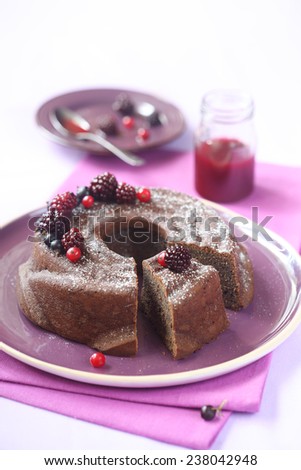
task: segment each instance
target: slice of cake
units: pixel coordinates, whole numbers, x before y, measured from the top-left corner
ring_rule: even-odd
[[[191,259],[189,266],[181,272],[176,272],[161,265],[158,255],[143,261],[143,284],[141,298],[141,309],[151,322],[161,337],[174,358],[179,359],[184,357],[199,349],[205,344],[213,340],[228,327],[228,321],[224,306],[219,274],[213,267],[202,265],[197,259]]]

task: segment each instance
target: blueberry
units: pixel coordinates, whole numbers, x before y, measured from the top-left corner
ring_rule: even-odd
[[[45,238],[44,237],[44,242],[49,248],[51,243],[54,239],[54,238],[53,234],[47,234]]]
[[[80,204],[82,200],[85,196],[89,195],[89,188],[86,186],[81,186],[80,188],[79,186],[76,193],[78,204]]]
[[[213,420],[215,418],[217,409],[210,405],[203,405],[201,409],[201,416],[204,420],[209,421]]]
[[[50,244],[50,249],[57,252],[58,253],[62,253],[64,252],[62,244],[60,240],[58,240],[54,239]]]

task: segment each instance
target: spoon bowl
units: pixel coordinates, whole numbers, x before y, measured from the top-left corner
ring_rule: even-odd
[[[61,133],[66,135],[69,134],[76,134],[82,132],[90,132],[91,128],[90,124],[87,120],[77,113],[67,108],[58,108],[53,111],[51,117],[51,121],[54,127]]]
[[[70,135],[79,140],[89,140],[97,143],[112,153],[127,164],[134,166],[140,166],[144,164],[145,160],[133,154],[124,151],[106,139],[105,133],[100,130],[92,131],[90,123],[82,116],[69,108],[60,107],[55,109],[51,114],[50,119],[53,126],[57,131],[63,135]]]

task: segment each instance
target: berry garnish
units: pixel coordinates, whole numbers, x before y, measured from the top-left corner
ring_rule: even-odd
[[[134,111],[134,106],[132,102],[127,94],[123,92],[118,95],[112,106],[113,110],[123,115],[132,115]]]
[[[107,202],[115,200],[115,192],[118,184],[115,176],[108,172],[97,176],[91,181],[89,189],[90,194],[97,200]]]
[[[158,255],[158,256],[157,260],[160,265],[164,267],[167,267],[165,259],[166,252],[164,251],[162,252]]]
[[[53,235],[49,233],[49,235],[48,233],[44,239],[44,243],[49,247],[50,247],[51,242],[55,239]]]
[[[166,265],[169,269],[178,273],[182,272],[190,266],[191,260],[191,255],[187,248],[181,245],[173,245],[166,248],[165,261]]]
[[[136,195],[137,199],[141,202],[149,202],[151,198],[151,193],[149,189],[145,188],[140,188],[136,193]]]
[[[216,408],[210,405],[205,405],[201,407],[201,416],[204,420],[209,421],[213,420],[215,418],[216,414]]]
[[[50,247],[51,250],[57,252],[59,254],[64,252],[64,249],[60,240],[52,240],[49,247]]]
[[[94,197],[90,195],[85,195],[87,196],[84,196],[81,202],[84,207],[87,208],[87,209],[92,207],[94,203]]]
[[[71,210],[76,207],[77,203],[78,203],[76,195],[72,192],[68,192],[70,191],[60,194],[59,194],[55,197],[50,202],[48,206],[48,210],[53,211],[57,211],[61,212]]]
[[[86,186],[82,186],[77,188],[76,196],[79,204],[85,196],[88,195],[89,195],[89,188]]]
[[[145,128],[139,128],[137,131],[137,139],[141,141],[141,140],[145,141],[146,140],[150,137],[150,132]]]
[[[54,239],[61,239],[64,233],[70,229],[70,222],[69,218],[65,216],[62,212],[54,211],[49,210],[43,214],[38,220],[36,224],[37,230],[43,234],[52,234]]]
[[[115,136],[118,132],[116,122],[114,116],[107,114],[109,115],[102,115],[100,119],[98,125],[101,131],[103,131],[106,135],[111,136]]]
[[[90,358],[90,362],[93,367],[98,368],[99,368],[105,365],[106,359],[106,358],[103,353],[99,352],[95,352],[97,353],[92,354]]]
[[[79,230],[79,229],[74,227],[64,234],[61,240],[62,245],[65,251],[68,251],[70,248],[75,247],[79,248],[83,251],[84,239],[84,238],[82,234]]]
[[[135,202],[136,198],[136,191],[134,187],[126,183],[120,183],[117,188],[116,191],[116,202],[120,204],[131,204]]]
[[[132,129],[134,127],[135,123],[135,121],[133,117],[131,116],[124,116],[122,119],[123,126],[128,129]]]
[[[202,406],[200,412],[201,416],[204,420],[209,421],[213,420],[216,416],[220,416],[223,407],[227,401],[228,400],[223,400],[221,404],[217,407],[213,407],[212,405],[206,405]]]
[[[70,248],[69,248],[66,253],[66,256],[69,260],[70,261],[74,263],[78,261],[82,256],[82,253],[79,247],[74,246]]]
[[[153,127],[162,125],[161,118],[160,120],[160,115],[158,111],[154,111],[149,117],[148,120],[151,126]]]

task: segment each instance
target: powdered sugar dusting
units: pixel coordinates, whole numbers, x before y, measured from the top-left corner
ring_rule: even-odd
[[[97,203],[88,211],[80,206],[74,210],[74,216],[78,218],[80,224],[85,225],[85,230],[87,227],[87,220],[89,219],[88,227],[94,226],[95,231],[99,230],[99,226],[107,225],[120,222],[128,225],[133,220],[143,220],[151,225],[158,226],[168,242],[185,242],[185,244],[195,244],[199,246],[208,246],[213,247],[220,252],[228,252],[234,249],[236,244],[232,239],[228,224],[224,221],[214,209],[207,206],[199,200],[185,194],[161,188],[151,188],[151,201],[148,203],[141,203],[138,201],[134,204],[127,204],[117,205],[113,203]]]
[[[99,289],[104,292],[118,290],[126,290],[136,285],[136,267],[134,259],[123,256],[110,249],[104,240],[108,233],[112,235],[116,226],[120,228],[121,224],[126,224],[128,232],[133,221],[137,220],[144,221],[144,226],[148,224],[151,236],[152,227],[156,225],[167,243],[184,243],[188,248],[209,247],[219,252],[236,252],[241,266],[245,266],[248,259],[247,254],[239,248],[236,242],[232,239],[228,225],[218,214],[215,210],[204,204],[199,200],[185,194],[161,188],[157,189],[151,187],[151,201],[147,203],[121,204],[96,202],[91,209],[87,209],[80,205],[73,210],[72,226],[78,227],[85,236],[85,251],[80,261],[76,263],[71,263],[62,255],[57,255],[41,243],[36,246],[34,258],[35,269],[39,271],[45,269],[52,273],[59,273],[61,282],[68,286],[68,290],[73,291],[79,288],[84,289]],[[190,269],[184,274],[187,281],[186,296],[188,291],[189,279],[195,278],[196,269],[200,278],[213,268],[197,266],[194,260]],[[241,269],[244,285],[247,289],[252,280],[249,274],[245,269]],[[175,273],[170,272],[166,274],[166,282],[176,282]]]
[[[157,257],[153,257],[152,259],[146,261],[149,265],[155,275],[159,276],[162,283],[164,285],[169,296],[169,300],[175,305],[184,303],[192,295],[193,287],[196,285],[201,285],[208,281],[211,276],[217,274],[216,270],[212,267],[203,265],[195,259],[192,259],[190,266],[181,273],[177,273],[167,268],[161,266],[157,261]]]

